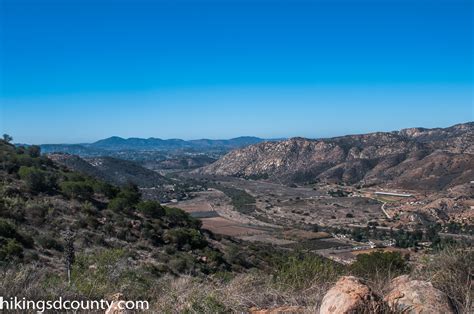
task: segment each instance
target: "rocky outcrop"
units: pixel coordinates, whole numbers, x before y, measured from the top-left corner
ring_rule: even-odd
[[[359,311],[372,303],[376,302],[376,297],[372,292],[369,287],[362,282],[358,278],[351,276],[344,276],[338,280],[336,284],[327,292],[322,301],[320,309],[320,314],[327,314],[331,313],[336,314],[351,313]]]
[[[392,280],[389,286],[389,291],[383,299],[373,291],[358,278],[351,276],[347,276],[340,278],[334,286],[327,292],[322,301],[320,309],[320,314],[358,313],[384,312],[389,309],[395,312],[415,314],[445,314],[454,313],[453,309],[447,296],[441,291],[433,287],[430,282],[410,279],[408,275],[403,275]]]
[[[267,178],[278,182],[295,183],[304,183],[321,181],[330,182],[342,182],[348,184],[376,184],[390,182],[395,186],[408,189],[425,189],[440,190],[468,182],[474,174],[474,123],[470,122],[443,129],[407,129],[396,132],[382,132],[325,139],[313,140],[301,138],[294,138],[277,142],[265,142],[231,152],[212,164],[195,171],[202,174],[247,177],[252,178]]]
[[[391,308],[407,313],[422,314],[441,314],[454,313],[447,296],[441,291],[433,287],[433,285],[429,282],[417,280],[412,280],[406,275],[395,278],[391,283],[390,288],[390,292],[385,296],[384,300],[388,303]]]

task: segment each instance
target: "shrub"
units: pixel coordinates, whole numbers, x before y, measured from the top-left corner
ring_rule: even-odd
[[[20,233],[17,231],[15,226],[11,224],[7,221],[3,219],[0,219],[0,238],[14,239],[20,243],[24,246],[28,248],[32,248],[34,243],[34,241],[30,235],[22,233]]]
[[[82,206],[83,211],[89,215],[96,216],[98,212],[97,208],[89,201],[85,201]]]
[[[224,253],[225,260],[226,260],[232,263],[234,267],[238,266],[246,268],[249,268],[255,266],[253,262],[248,256],[245,250],[242,250],[239,246],[235,244],[231,244],[226,247]]]
[[[283,289],[294,290],[306,289],[315,284],[329,284],[337,280],[343,271],[343,267],[336,263],[322,257],[310,254],[305,254],[297,252],[290,255],[275,263],[273,277],[274,282]]]
[[[76,172],[67,172],[63,175],[65,175],[65,179],[68,181],[85,181],[85,177],[82,175]]]
[[[3,219],[0,219],[0,235],[1,237],[10,238],[15,238],[17,234],[16,229],[14,226],[7,221]]]
[[[224,263],[225,261],[221,252],[211,249],[208,247],[207,246],[204,250],[203,254],[207,257],[208,261],[214,264],[215,265],[219,265]]]
[[[137,205],[137,209],[143,213],[145,215],[152,218],[160,218],[165,215],[165,211],[163,207],[157,202],[153,201],[142,201]]]
[[[40,160],[37,158],[32,158],[30,155],[26,154],[19,154],[14,157],[14,161],[18,166],[35,167],[40,167],[41,165]]]
[[[0,159],[1,169],[7,172],[8,173],[14,173],[18,171],[19,165],[17,161],[17,157],[15,155],[11,154],[8,153],[8,150],[5,150],[6,146],[7,145],[2,145],[1,141],[0,144],[0,149],[1,149],[5,151],[3,152],[5,153],[0,154]]]
[[[33,237],[29,234],[21,233],[17,233],[17,235],[16,240],[24,246],[22,247],[29,248],[33,248],[34,246],[34,241]]]
[[[30,157],[35,158],[40,157],[41,153],[41,149],[40,147],[36,145],[31,145],[33,146],[28,147],[28,155],[29,153]]]
[[[0,260],[3,261],[8,261],[12,260],[16,258],[22,258],[23,256],[23,247],[14,239],[0,239],[1,246],[0,247]]]
[[[163,243],[162,232],[160,225],[156,224],[155,225],[151,225],[147,223],[144,223],[142,230],[141,229],[142,238],[149,240],[153,245],[157,246]]]
[[[165,235],[165,240],[175,244],[178,249],[184,249],[187,245],[191,249],[200,249],[206,247],[207,243],[204,237],[199,231],[195,229],[183,228],[175,228],[167,231]]]
[[[85,219],[86,224],[92,228],[95,229],[100,226],[100,224],[98,220],[93,216],[87,216]]]
[[[93,187],[95,193],[102,194],[108,198],[111,199],[115,198],[119,192],[118,188],[110,184],[101,181],[98,181],[94,182]]]
[[[79,182],[65,181],[60,184],[60,188],[63,194],[70,198],[73,198],[87,200],[92,198],[94,191],[92,187],[89,183],[85,182]]]
[[[356,260],[351,266],[350,269],[353,274],[361,277],[369,281],[376,282],[385,282],[395,277],[408,272],[409,268],[401,253],[397,252],[391,252],[377,251],[369,254],[361,254],[357,255]]]
[[[119,197],[112,199],[108,204],[108,209],[110,209],[114,211],[127,211],[133,208],[133,207],[132,203],[131,205],[128,199],[120,197]]]
[[[56,188],[56,177],[51,173],[32,167],[21,166],[18,172],[21,179],[24,180],[29,191],[34,193],[45,192],[50,192]]]
[[[48,249],[53,249],[57,251],[62,252],[64,248],[63,247],[63,246],[57,239],[50,235],[42,235],[38,237],[37,241],[43,248]]]
[[[131,205],[135,205],[140,201],[141,195],[137,186],[132,184],[129,184],[124,187],[121,190],[118,194],[117,197],[125,199]]]
[[[179,257],[175,257],[168,262],[168,264],[172,271],[173,271],[176,273],[182,273],[186,270],[190,268],[188,264],[187,260]]]

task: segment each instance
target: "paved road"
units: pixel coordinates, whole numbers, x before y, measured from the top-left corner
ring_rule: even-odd
[[[366,197],[382,203],[381,209],[385,216],[389,219],[393,218],[386,212],[385,208],[386,202],[382,201],[379,199],[372,197]]]

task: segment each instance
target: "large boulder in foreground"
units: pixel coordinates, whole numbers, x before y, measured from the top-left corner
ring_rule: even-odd
[[[441,291],[433,287],[433,285],[429,282],[417,280],[411,280],[407,275],[403,275],[392,280],[389,293],[385,296],[384,300],[388,303],[391,308],[407,313],[426,314],[438,314],[454,313],[447,296]]]
[[[361,282],[358,278],[351,276],[345,276],[340,278],[334,286],[327,292],[322,301],[320,309],[320,314],[335,313],[333,314],[351,313],[356,312],[372,302],[375,301],[376,297],[372,292],[368,286]]]

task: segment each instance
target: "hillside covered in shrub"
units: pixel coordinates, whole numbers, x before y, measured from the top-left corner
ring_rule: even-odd
[[[228,268],[221,252],[214,248],[208,240],[213,240],[200,229],[200,222],[178,208],[162,207],[158,202],[142,200],[138,187],[130,184],[118,187],[69,170],[41,155],[38,146],[16,147],[4,141],[0,141],[0,241],[1,245],[0,262],[4,264],[34,262],[58,270],[63,269],[63,261],[66,233],[73,233],[74,254],[78,255],[99,250],[118,250],[130,252],[137,262],[150,261],[156,272],[172,272],[207,273]]]

